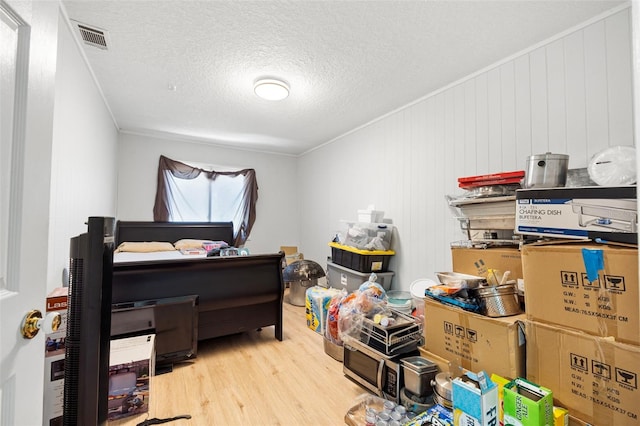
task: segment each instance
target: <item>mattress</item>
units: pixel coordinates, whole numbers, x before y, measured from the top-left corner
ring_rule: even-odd
[[[182,259],[197,259],[206,257],[206,254],[183,254],[177,250],[172,251],[152,252],[145,253],[129,252],[122,252],[114,253],[114,263],[138,262],[143,261],[156,261]]]

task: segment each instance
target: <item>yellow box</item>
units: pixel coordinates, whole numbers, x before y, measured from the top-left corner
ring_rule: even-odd
[[[553,410],[554,426],[569,426],[569,413],[567,409],[555,406],[554,405]]]
[[[510,380],[496,374],[492,374],[490,378],[498,387],[498,401],[499,399],[498,408],[498,418],[500,426],[504,425],[504,421],[503,398],[503,394],[504,386],[511,381]]]

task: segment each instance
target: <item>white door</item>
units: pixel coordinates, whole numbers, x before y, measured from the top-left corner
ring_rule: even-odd
[[[58,2],[0,0],[0,320],[0,425],[37,426],[42,424],[44,355],[44,333],[40,332],[33,340],[24,339],[20,332],[22,320],[27,312],[35,308],[44,313],[46,292],[51,157],[55,77],[57,49]]]

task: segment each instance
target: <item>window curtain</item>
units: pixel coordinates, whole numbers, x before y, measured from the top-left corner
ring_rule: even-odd
[[[178,180],[191,180],[204,176],[214,184],[223,177],[244,177],[244,184],[233,203],[232,211],[225,211],[225,219],[213,220],[206,212],[202,212],[208,221],[233,220],[234,224],[234,246],[239,247],[243,246],[249,235],[256,218],[256,204],[258,197],[258,187],[254,168],[231,172],[216,172],[190,166],[181,162],[170,159],[160,155],[157,178],[157,190],[153,212],[154,221],[161,222],[170,221],[174,218],[183,216],[178,209],[180,204],[184,204],[185,200],[178,187]],[[217,206],[216,211],[225,210],[225,206]],[[201,196],[209,198],[210,194],[204,194]]]

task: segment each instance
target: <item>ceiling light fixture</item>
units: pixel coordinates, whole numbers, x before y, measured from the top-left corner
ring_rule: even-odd
[[[289,93],[289,88],[288,84],[283,81],[274,79],[261,79],[256,81],[254,85],[254,91],[256,95],[263,99],[275,101],[282,100],[288,97]]]

